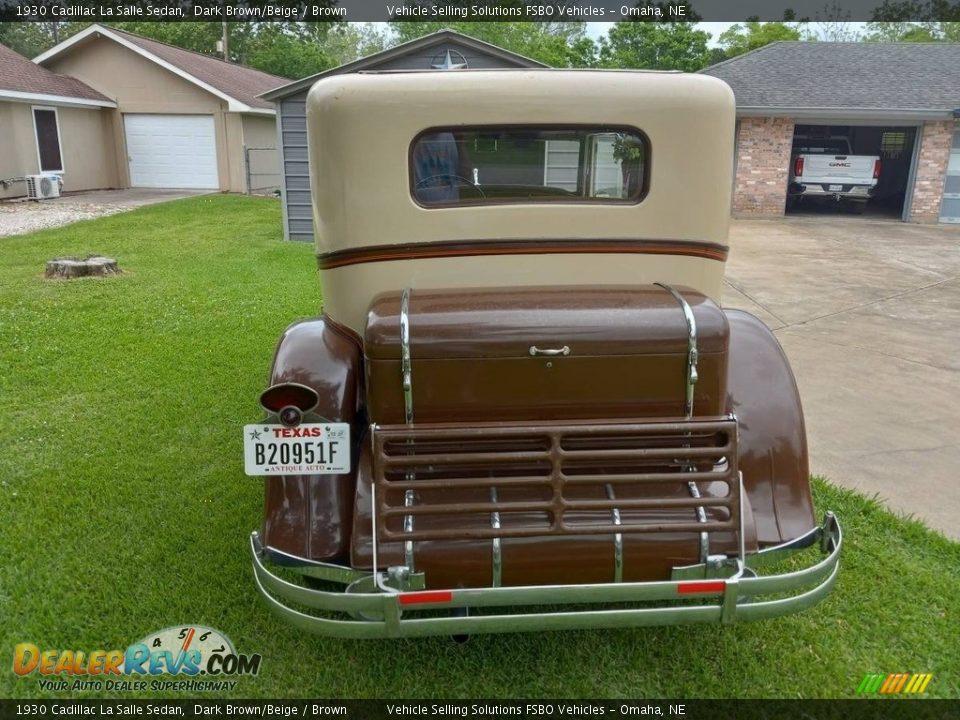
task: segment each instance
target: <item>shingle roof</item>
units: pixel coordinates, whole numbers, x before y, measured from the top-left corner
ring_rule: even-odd
[[[6,46],[0,45],[0,92],[8,90],[22,93],[57,96],[90,100],[101,102],[112,102],[108,98],[96,91],[77,79],[57,74],[35,64]]]
[[[99,35],[128,46],[134,46],[133,50],[144,54],[155,62],[164,63],[186,79],[206,89],[238,103],[240,110],[252,108],[274,111],[273,104],[258,97],[262,93],[281,84],[288,83],[288,79],[243,66],[227,62],[215,57],[187,50],[112,27],[94,24],[35,58],[34,63],[42,64],[84,42],[90,37]]]
[[[889,43],[777,42],[705,69],[701,72],[723,79],[734,91],[738,108],[802,109],[811,108],[833,109],[932,110],[949,111],[960,106],[960,43]]]
[[[110,31],[122,36],[148,52],[181,69],[215,88],[245,104],[254,107],[273,109],[273,104],[258,98],[260,94],[290,80],[244,66],[226,62],[220,59],[180,48],[111,27]]]

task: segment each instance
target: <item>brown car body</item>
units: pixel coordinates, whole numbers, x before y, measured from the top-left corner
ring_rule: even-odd
[[[621,625],[763,617],[805,607],[829,591],[836,575],[841,533],[832,515],[818,528],[810,491],[803,413],[790,366],[770,329],[749,313],[721,309],[719,293],[726,254],[733,127],[733,94],[718,80],[674,74],[521,71],[342,75],[316,84],[308,101],[314,205],[326,314],[292,325],[280,339],[264,400],[269,424],[342,423],[350,426],[350,472],[270,475],[265,480],[264,523],[252,540],[257,583],[273,608],[289,620],[316,632],[362,637]],[[580,601],[594,603],[668,598],[721,596],[722,602],[695,608],[470,616],[469,609]],[[828,557],[800,576],[757,578],[753,566],[818,542]],[[269,561],[347,589],[341,596],[288,581],[266,569]],[[767,601],[740,608],[747,597],[806,585],[817,586],[791,601]],[[350,618],[331,619],[285,607],[276,597]],[[420,610],[450,610],[450,618],[419,617]],[[348,163],[352,150],[381,163]]]

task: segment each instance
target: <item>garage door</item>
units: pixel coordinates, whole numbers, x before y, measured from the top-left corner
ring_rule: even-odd
[[[196,115],[149,115],[125,114],[124,122],[131,186],[137,187],[219,189],[213,116]]]
[[[946,223],[960,223],[960,126],[958,126],[954,134],[951,153],[945,183],[943,200],[940,221]]]

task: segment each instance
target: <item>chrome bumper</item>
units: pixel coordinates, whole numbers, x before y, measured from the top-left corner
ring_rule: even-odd
[[[857,185],[849,186],[849,190],[831,191],[818,184],[804,184],[804,189],[793,192],[789,192],[789,194],[797,197],[811,197],[824,198],[857,199],[868,200],[876,186],[862,185]]]
[[[597,628],[615,628],[708,622],[723,623],[758,620],[797,612],[816,604],[831,591],[837,577],[842,539],[841,529],[834,515],[828,512],[822,525],[791,542],[746,556],[746,565],[732,568],[697,565],[677,569],[671,581],[627,583],[380,592],[352,592],[352,587],[376,587],[369,573],[320,563],[298,560],[263,547],[256,531],[250,537],[255,583],[271,609],[286,621],[302,629],[325,636],[352,638],[382,638]],[[347,592],[323,592],[290,582],[271,572],[265,565],[269,557],[305,575],[350,585]],[[773,575],[757,576],[756,570],[818,543],[825,557],[805,569]],[[638,603],[637,607],[611,609],[563,610],[563,605]],[[316,616],[284,605],[280,598],[308,609],[342,614],[340,618]],[[500,614],[467,615],[465,609],[503,608]],[[416,615],[416,611],[441,611],[447,610],[458,614],[446,617]],[[642,603],[657,603],[702,600],[665,607],[643,607]],[[550,611],[523,612],[522,606],[550,606]],[[770,595],[779,595],[771,599],[754,599]],[[731,571],[728,577],[714,576]]]

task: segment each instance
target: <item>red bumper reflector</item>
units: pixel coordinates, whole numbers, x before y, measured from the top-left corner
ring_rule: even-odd
[[[431,604],[434,603],[447,603],[453,601],[453,595],[452,591],[424,591],[418,592],[402,593],[398,595],[399,605]]]
[[[725,589],[725,581],[704,581],[702,582],[684,582],[678,584],[677,588],[678,594],[707,593],[723,593]]]

